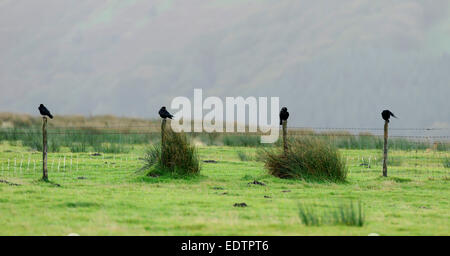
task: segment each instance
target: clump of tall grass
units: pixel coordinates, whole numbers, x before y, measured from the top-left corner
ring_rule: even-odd
[[[117,143],[98,143],[93,146],[95,152],[110,153],[129,153],[130,151],[130,147],[123,144]]]
[[[450,168],[450,158],[446,157],[448,158],[446,158],[443,160],[443,164],[444,168]]]
[[[388,165],[393,166],[401,166],[403,163],[403,159],[401,157],[395,156],[388,156],[387,163]]]
[[[33,150],[40,151],[41,153],[43,149],[42,132],[39,130],[29,130],[31,131],[27,131],[19,133],[17,132],[9,135],[16,139],[12,139],[11,141],[21,141],[23,146],[28,147]],[[62,145],[61,141],[56,138],[48,138],[47,144],[48,146],[48,152],[59,152],[62,146]]]
[[[67,130],[69,129],[48,129],[48,147],[49,152],[58,152],[64,147],[69,148],[72,153],[93,151],[105,153],[126,153],[130,151],[130,145],[141,144],[146,144],[150,142],[155,142],[159,140],[158,133],[154,132],[148,133],[131,133],[89,128],[90,129]],[[42,151],[42,131],[38,128],[26,129],[8,128],[6,129],[0,129],[0,141],[16,142],[21,141],[22,145],[38,151]]]
[[[239,150],[238,152],[237,150],[237,154],[240,160],[243,161],[250,161],[254,160],[254,156],[247,152]]]
[[[345,201],[335,204],[330,205],[332,206],[321,206],[314,204],[309,204],[299,203],[299,216],[303,224],[307,226],[334,225],[339,225],[356,226],[360,227],[364,225],[365,221],[365,215],[361,201],[355,203],[352,201]]]
[[[285,153],[282,149],[274,150],[260,150],[260,157],[271,175],[281,178],[289,178],[319,181],[327,181],[336,182],[345,181],[348,169],[338,150],[331,144],[319,139],[311,137],[306,137],[290,140],[288,144],[288,149]]]
[[[71,152],[74,153],[87,152],[88,150],[88,145],[86,143],[80,142],[73,142],[69,147]]]
[[[399,156],[388,155],[387,161],[387,165],[390,166],[402,166],[403,164],[403,158]],[[380,154],[378,158],[380,160],[380,164],[384,163],[383,162],[383,154]]]
[[[142,169],[146,170],[146,169],[150,170],[149,174],[172,174],[184,176],[191,175],[197,175],[200,171],[200,160],[195,146],[191,144],[184,133],[176,133],[169,129],[165,133],[165,144],[159,144],[151,145],[144,158],[144,165]]]
[[[450,143],[446,142],[436,142],[435,145],[435,149],[438,151],[449,151],[450,149]]]
[[[260,142],[260,138],[259,136],[249,135],[224,135],[223,138],[223,144],[227,146],[247,146],[245,147],[252,146],[259,146],[263,145]]]

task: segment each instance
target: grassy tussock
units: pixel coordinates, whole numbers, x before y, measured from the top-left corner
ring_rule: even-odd
[[[255,159],[254,155],[251,154],[247,152],[240,150],[241,151],[237,151],[237,154],[240,160],[243,161],[251,161],[255,160]]]
[[[404,158],[400,156],[396,156],[394,155],[388,154],[387,163],[388,166],[394,166],[398,167],[403,165],[404,159]],[[380,166],[381,165],[383,164],[383,159],[384,155],[383,154],[379,154],[378,157]]]
[[[321,206],[314,204],[306,204],[300,203],[299,208],[299,216],[303,224],[307,226],[335,225],[355,226],[362,227],[365,222],[365,216],[362,203],[359,200],[356,204],[352,201],[347,202],[340,202],[336,204],[329,206]]]
[[[397,156],[392,156],[388,155],[387,161],[387,165],[392,166],[402,166],[403,162],[403,159],[401,157]],[[381,157],[380,159],[382,159]]]
[[[443,164],[444,168],[450,168],[450,158],[446,158],[443,160]]]
[[[172,174],[185,176],[188,175],[196,175],[200,173],[200,160],[195,146],[191,144],[184,133],[176,133],[167,128],[165,136],[165,144],[163,145],[157,144],[151,145],[144,158],[145,165],[144,165],[143,169],[150,169],[150,174],[156,174],[160,175],[167,174]]]
[[[255,136],[235,135],[228,135],[223,137],[223,144],[227,146],[247,146],[245,147],[252,146],[261,146],[260,140],[260,136]]]
[[[269,174],[281,178],[289,178],[309,180],[338,182],[346,180],[347,168],[345,162],[336,148],[330,144],[316,138],[306,137],[289,141],[289,149],[285,152],[281,150],[264,150],[260,151],[261,157],[265,163],[265,167],[269,170]]]

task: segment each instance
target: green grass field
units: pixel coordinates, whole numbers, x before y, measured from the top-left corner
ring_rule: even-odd
[[[377,150],[340,150],[349,167],[347,183],[310,183],[299,181],[279,179],[268,175],[263,163],[258,161],[256,155],[257,148],[216,146],[199,147],[200,160],[214,160],[218,163],[202,163],[201,176],[187,179],[178,179],[163,177],[146,177],[139,170],[145,150],[144,146],[134,145],[129,153],[93,155],[89,153],[72,153],[68,150],[49,154],[49,177],[52,183],[40,182],[41,154],[19,144],[3,142],[0,146],[0,180],[20,184],[20,187],[0,182],[0,235],[66,235],[73,232],[82,235],[360,235],[365,236],[372,232],[382,235],[450,235],[450,191],[449,186],[450,170],[447,166],[450,152],[425,150],[402,151],[398,150],[390,152],[392,159],[388,178],[381,177],[381,152]],[[305,226],[299,217],[299,203],[309,203],[326,206],[346,199],[363,202],[365,217],[364,227],[352,227],[339,225]],[[255,180],[263,182],[266,186],[249,184]],[[244,203],[248,207],[233,207],[235,203]]]

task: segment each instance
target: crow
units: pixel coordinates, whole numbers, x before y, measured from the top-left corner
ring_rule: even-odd
[[[53,119],[53,116],[47,108],[42,104],[40,104],[39,108],[38,108],[40,112],[41,115],[43,116],[47,116],[51,119]]]
[[[395,117],[393,118],[397,118],[392,112],[388,110],[383,110],[381,114],[383,119],[388,122],[389,122],[390,116]]]
[[[164,106],[159,110],[159,114],[161,118],[165,119],[167,118],[172,119],[173,115],[172,115],[167,111],[165,106]]]
[[[287,120],[289,116],[289,112],[288,112],[286,107],[283,107],[281,110],[279,115],[280,119],[280,125],[282,125],[282,121],[285,120]]]

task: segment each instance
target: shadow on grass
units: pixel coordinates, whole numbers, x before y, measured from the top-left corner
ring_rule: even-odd
[[[397,183],[403,183],[410,182],[413,180],[408,178],[392,177],[393,176],[389,177],[389,176],[387,177],[379,176],[379,177],[375,179],[378,180],[389,181],[393,181]]]
[[[53,187],[61,187],[61,185],[48,179],[41,178],[36,181],[32,183],[36,184],[46,184]]]
[[[138,182],[151,183],[169,183],[173,182],[180,183],[194,183],[206,179],[207,177],[199,174],[195,175],[189,174],[182,174],[175,172],[169,172],[166,170],[162,170],[155,168],[157,167],[153,167],[148,170],[141,170],[136,173],[137,175],[134,181]]]
[[[273,176],[268,173],[258,175],[251,175],[245,174],[247,175],[242,176],[241,180],[250,182],[256,180],[275,185],[275,184],[292,185],[301,185],[305,187],[311,187],[311,185],[345,185],[352,184],[352,182],[345,180],[335,181],[323,180],[313,177],[308,179],[288,178],[278,178]]]
[[[85,208],[100,207],[101,205],[97,203],[89,202],[70,202],[62,204],[62,206],[70,208]]]

